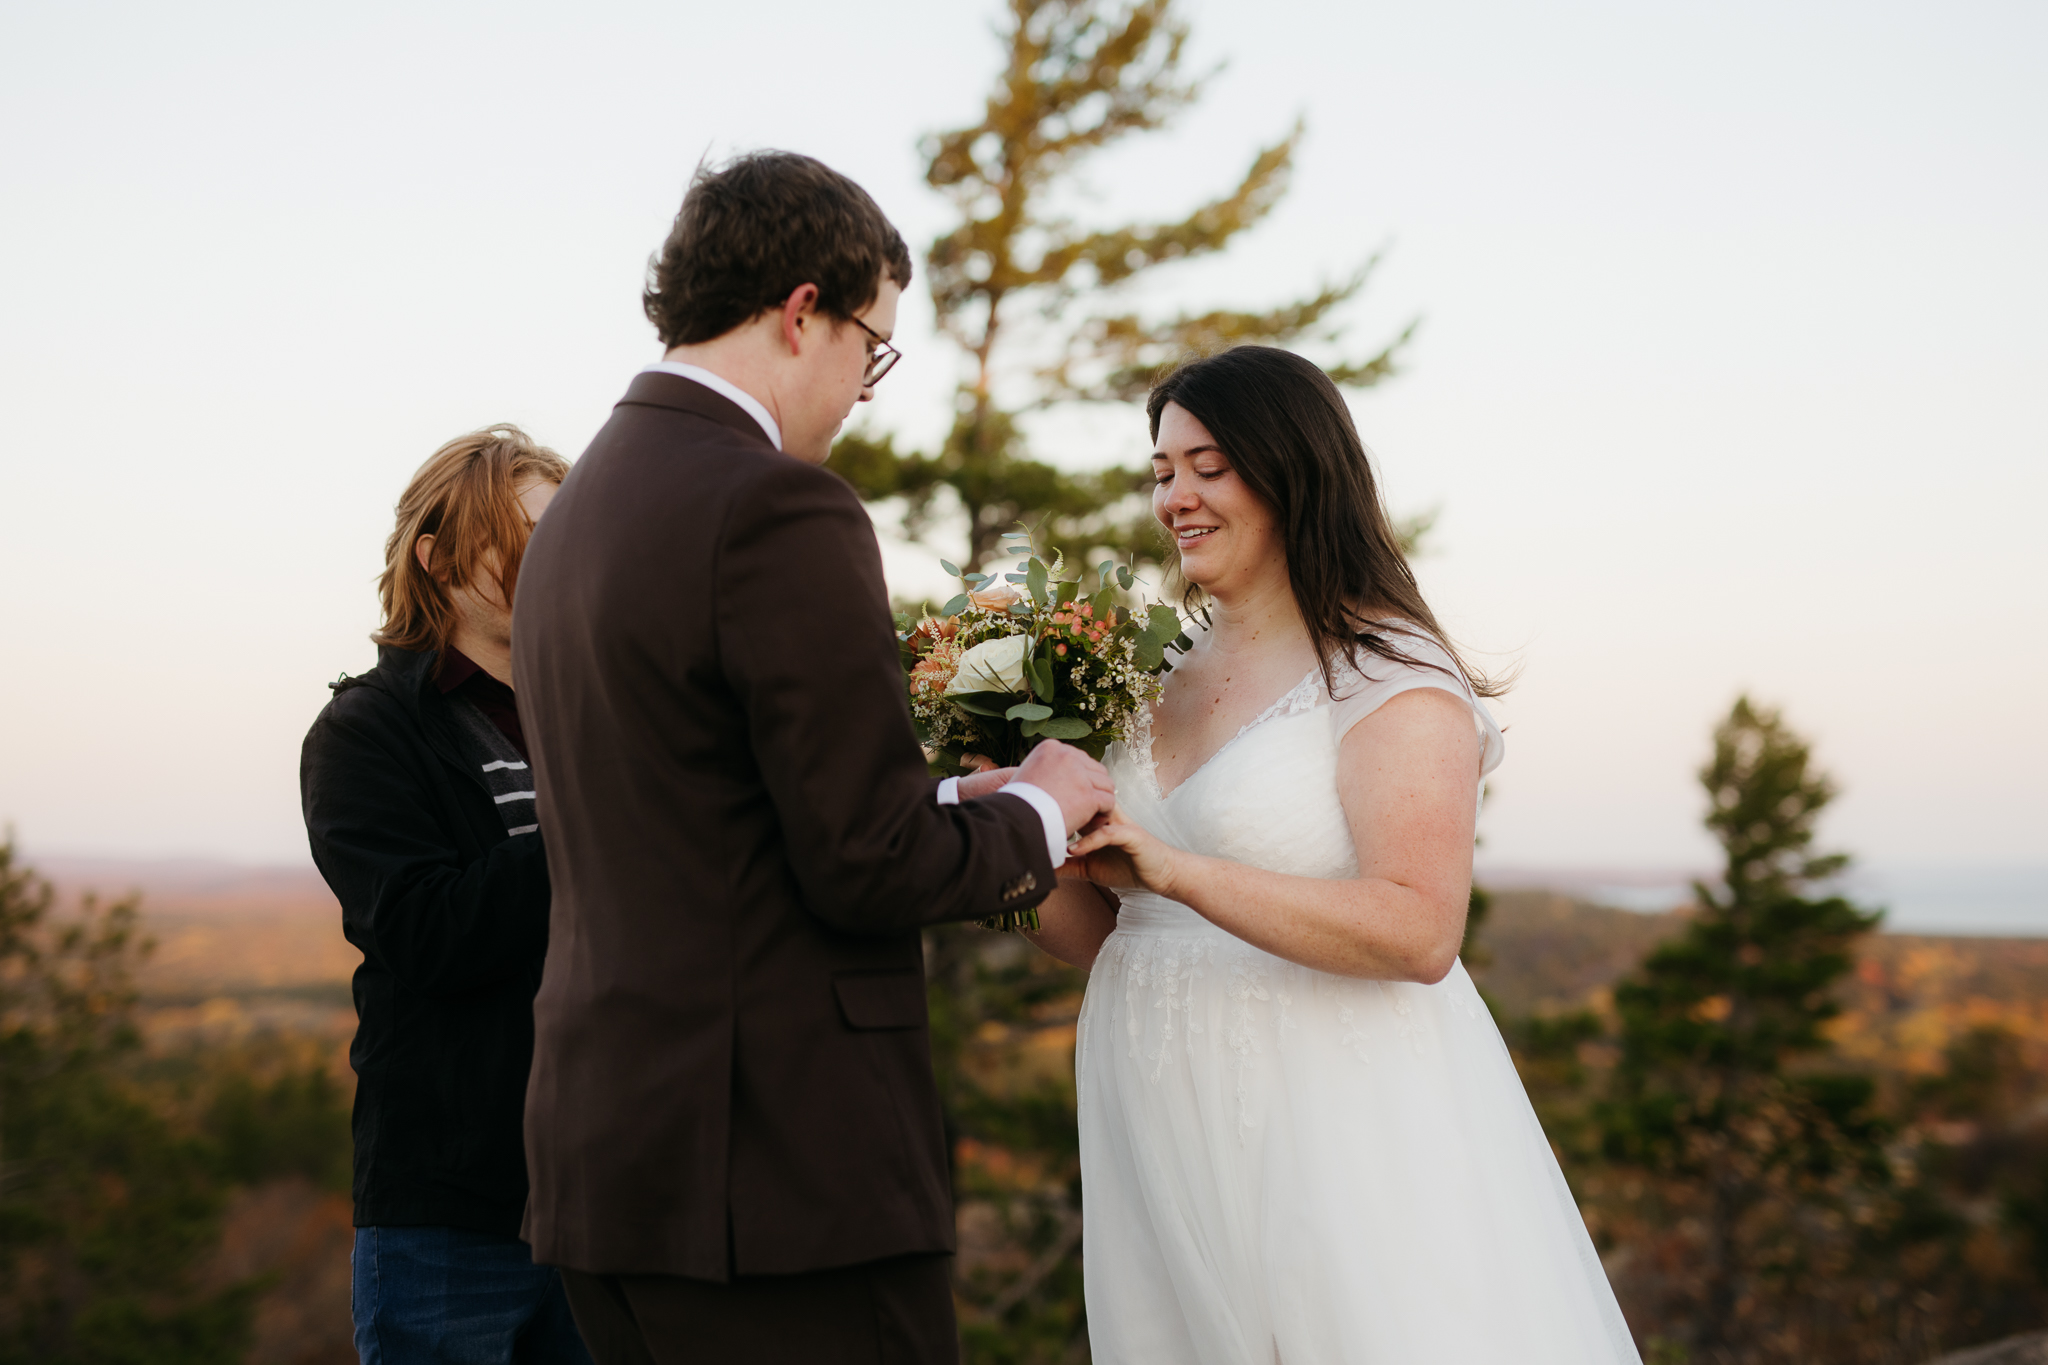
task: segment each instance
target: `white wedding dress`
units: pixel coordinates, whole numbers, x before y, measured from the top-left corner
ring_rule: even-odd
[[[1086,1296],[1093,1360],[1106,1365],[1635,1365],[1639,1358],[1582,1221],[1497,1030],[1461,963],[1436,986],[1347,978],[1295,965],[1244,943],[1182,905],[1148,893],[1123,893],[1118,922],[1092,968],[1076,1041]],[[1451,676],[1360,656],[1372,681],[1340,672],[1335,703],[1313,673],[1171,792],[1160,793],[1145,730],[1107,756],[1128,815],[1171,845],[1287,874],[1353,878],[1359,866],[1336,786],[1339,742],[1351,725],[1398,693],[1421,686],[1453,691],[1471,703],[1489,772],[1502,757],[1502,736],[1483,706]],[[1404,653],[1449,663],[1434,647],[1396,637]]]

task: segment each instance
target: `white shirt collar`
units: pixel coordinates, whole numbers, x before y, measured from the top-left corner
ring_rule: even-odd
[[[755,419],[778,452],[784,448],[779,426],[767,409],[759,400],[728,380],[704,368],[686,363],[663,360],[647,366],[642,372],[669,374],[696,382],[731,400]]]

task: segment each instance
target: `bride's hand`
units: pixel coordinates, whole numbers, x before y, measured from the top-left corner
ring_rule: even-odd
[[[1110,886],[1140,886],[1162,896],[1174,899],[1174,889],[1188,855],[1166,843],[1129,819],[1119,804],[1084,831],[1069,852],[1069,860],[1084,859],[1090,870],[1088,878]]]
[[[998,768],[991,759],[983,755],[965,755],[963,762],[975,771],[961,778],[958,789],[960,801],[967,801],[994,794],[1016,778],[1016,767]]]

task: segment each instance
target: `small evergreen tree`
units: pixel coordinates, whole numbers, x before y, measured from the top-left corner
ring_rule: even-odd
[[[1664,1224],[1694,1229],[1671,1314],[1690,1324],[1683,1337],[1701,1361],[1845,1358],[1819,1349],[1819,1342],[1861,1335],[1854,1324],[1882,1311],[1864,1277],[1853,1303],[1833,1292],[1853,1282],[1844,1273],[1880,1216],[1886,1171],[1867,1078],[1824,1070],[1835,988],[1852,966],[1855,945],[1880,919],[1836,895],[1815,894],[1815,885],[1842,871],[1846,858],[1813,853],[1814,826],[1836,788],[1812,767],[1808,746],[1777,715],[1742,698],[1716,730],[1712,761],[1699,774],[1711,801],[1706,822],[1726,853],[1721,886],[1697,885],[1698,911],[1684,932],[1654,951],[1613,996],[1620,1023],[1619,1057],[1596,1119],[1607,1157],[1659,1176]]]
[[[17,862],[11,840],[0,839],[0,1365],[186,1365],[238,1359],[248,1345],[256,1284],[207,1293],[195,1284],[195,1266],[216,1243],[224,1194],[213,1148],[201,1135],[176,1131],[125,1079],[118,1067],[136,1048],[134,970],[149,946],[139,936],[133,899],[102,906],[89,898],[75,915],[55,916],[53,888]]]
[[[1180,69],[1188,31],[1171,0],[1008,0],[1003,69],[979,122],[936,135],[925,146],[927,182],[957,206],[960,224],[933,242],[926,259],[940,331],[965,349],[972,368],[959,390],[954,424],[936,455],[899,452],[891,438],[849,435],[836,444],[832,464],[867,499],[906,498],[905,531],[916,539],[927,526],[938,490],[951,488],[968,518],[967,568],[983,567],[1005,531],[1028,519],[1071,556],[1159,560],[1164,547],[1147,517],[1118,513],[1150,480],[1149,470],[1118,468],[1073,475],[1029,456],[1018,425],[1023,414],[1067,402],[1126,402],[1143,396],[1156,369],[1180,356],[1237,343],[1336,339],[1331,313],[1360,292],[1374,261],[1306,297],[1258,311],[1210,310],[1150,321],[1132,313],[1102,313],[1070,325],[1061,321],[1077,297],[1117,289],[1159,267],[1216,253],[1271,211],[1285,193],[1302,125],[1259,153],[1235,188],[1174,221],[1086,229],[1067,218],[1062,198],[1087,158],[1129,135],[1159,130],[1199,96],[1201,84]],[[1388,376],[1414,324],[1370,359],[1327,367],[1337,383],[1363,388]],[[1032,310],[1051,326],[1035,367],[1006,367],[1003,352]]]

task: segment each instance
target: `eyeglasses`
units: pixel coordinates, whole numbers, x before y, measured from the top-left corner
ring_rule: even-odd
[[[870,352],[868,364],[862,383],[862,388],[872,388],[891,370],[902,355],[888,341],[855,316],[852,321],[876,343]]]

